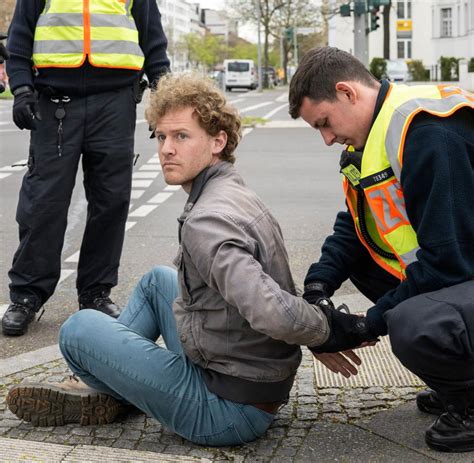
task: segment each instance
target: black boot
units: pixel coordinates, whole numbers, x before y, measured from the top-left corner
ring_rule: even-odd
[[[29,300],[25,298],[21,303],[14,303],[10,304],[2,319],[2,330],[4,335],[9,336],[19,336],[25,334],[28,328],[28,326],[34,319],[39,308]]]
[[[440,416],[427,430],[425,434],[425,441],[430,448],[443,452],[465,452],[474,451],[474,408],[466,408],[462,410],[452,405],[447,405],[447,411]]]
[[[419,410],[425,413],[436,415],[438,416],[442,414],[445,410],[444,406],[436,392],[430,389],[425,390],[420,392],[416,395],[416,403]]]
[[[118,318],[121,312],[119,307],[111,300],[107,293],[102,292],[97,295],[93,296],[89,298],[80,297],[79,302],[79,310],[86,309],[92,309],[97,310],[106,314],[114,318]]]

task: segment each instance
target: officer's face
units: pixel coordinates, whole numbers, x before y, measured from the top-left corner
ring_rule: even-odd
[[[158,152],[165,180],[170,185],[182,185],[185,191],[190,192],[193,179],[204,169],[220,162],[220,154],[227,142],[226,133],[222,131],[215,136],[210,136],[200,125],[192,107],[188,107],[169,112],[157,121],[155,134],[158,141]]]
[[[307,97],[304,98],[300,109],[300,116],[312,127],[320,131],[326,145],[332,145],[336,143],[344,145],[352,145],[357,149],[362,149],[365,144],[370,128],[370,121],[372,114],[367,112],[357,99],[351,94],[345,91],[338,91],[336,94],[336,99],[332,101],[326,100],[316,102]]]

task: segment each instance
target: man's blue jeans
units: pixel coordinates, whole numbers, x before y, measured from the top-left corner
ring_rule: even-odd
[[[273,419],[273,415],[254,407],[222,399],[208,390],[203,380],[200,367],[192,363],[185,355],[182,350],[172,309],[172,303],[178,294],[177,271],[166,267],[157,267],[144,276],[135,289],[125,309],[117,320],[95,310],[82,310],[74,314],[65,322],[60,331],[60,348],[71,370],[89,386],[134,405],[148,414],[179,435],[195,443],[213,446],[236,445],[252,441],[265,433]],[[168,349],[160,347],[155,342],[161,335]]]

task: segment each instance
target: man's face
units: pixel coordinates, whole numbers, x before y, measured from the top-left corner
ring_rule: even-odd
[[[220,163],[220,154],[227,141],[227,135],[222,130],[217,136],[210,136],[199,124],[193,108],[188,107],[169,112],[157,121],[155,134],[158,141],[158,153],[166,183],[170,185],[182,185],[185,191],[190,192],[193,180],[204,168]]]
[[[344,91],[337,91],[335,100],[331,101],[327,100],[316,102],[308,97],[304,97],[300,110],[300,116],[312,127],[320,131],[326,145],[331,145],[337,143],[344,145],[352,145],[357,149],[361,149],[365,144],[369,132],[371,115],[361,110],[361,105],[354,96]]]

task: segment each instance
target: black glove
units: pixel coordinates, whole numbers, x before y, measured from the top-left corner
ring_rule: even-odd
[[[344,305],[336,309],[330,300],[326,299],[321,299],[317,305],[326,315],[330,329],[330,333],[328,339],[321,345],[312,347],[308,346],[311,351],[315,353],[333,353],[355,348],[366,341],[374,341],[378,338],[371,333],[365,317],[361,317],[347,313],[343,313],[341,309],[347,309],[347,306]]]
[[[18,88],[14,92],[13,117],[14,122],[18,128],[23,129],[36,130],[36,119],[41,120],[38,105],[38,99],[34,90],[28,86],[23,86]]]
[[[4,60],[10,59],[9,58],[9,54],[4,44],[0,42],[0,64],[4,62]],[[7,36],[3,34],[0,34],[0,40],[7,38]]]
[[[303,296],[304,299],[311,304],[317,304],[320,299],[329,298],[334,292],[326,283],[318,281],[305,285],[305,290]]]

